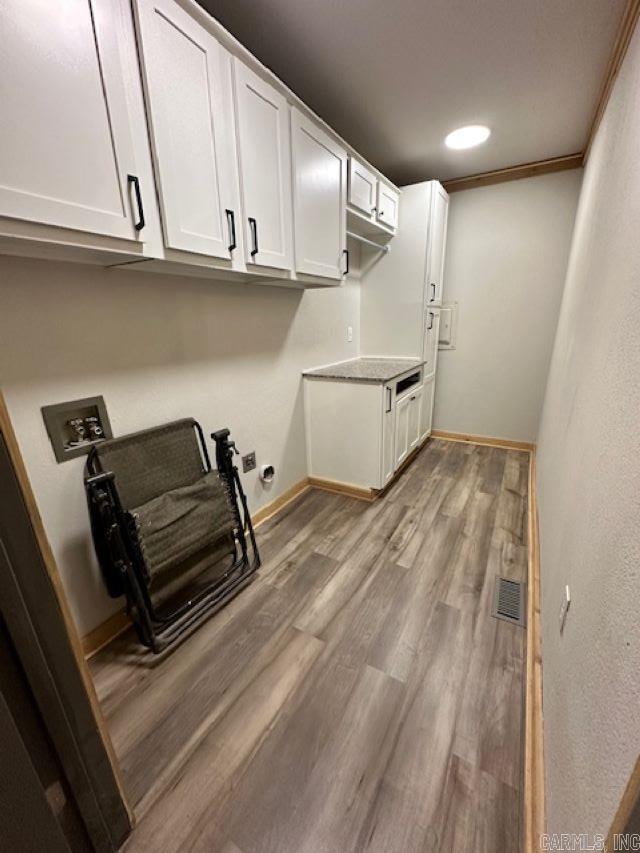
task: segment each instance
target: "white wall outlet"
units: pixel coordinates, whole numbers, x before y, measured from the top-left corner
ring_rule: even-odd
[[[347,327],[347,342],[352,342],[353,340],[353,328],[350,324]]]
[[[569,585],[566,585],[565,587],[563,600],[561,606],[559,616],[559,624],[560,632],[562,635],[566,620],[567,614],[569,610],[571,602],[570,591]]]

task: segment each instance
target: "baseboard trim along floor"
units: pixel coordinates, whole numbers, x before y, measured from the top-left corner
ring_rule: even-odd
[[[434,438],[461,442],[484,446],[489,446],[501,448],[522,450],[528,452],[535,450],[535,444],[530,442],[477,435],[451,432],[442,430],[433,430],[431,434]]]

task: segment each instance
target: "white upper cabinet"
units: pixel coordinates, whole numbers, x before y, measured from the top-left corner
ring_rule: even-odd
[[[137,16],[156,170],[167,247],[227,259],[235,247],[234,231],[239,212],[234,191],[237,167],[233,147],[233,121],[229,56],[216,40],[173,0],[137,0]]]
[[[0,140],[0,216],[136,241],[144,226],[143,202],[134,152],[124,70],[119,48],[121,15],[118,0],[67,0],[61,3],[30,3],[23,0],[5,0],[0,11],[0,102],[2,121]]]
[[[399,192],[380,181],[378,182],[377,203],[377,217],[378,221],[395,230],[398,226],[399,205],[400,199]]]
[[[294,230],[296,271],[305,274],[340,280],[348,269],[348,256],[346,248],[346,219],[347,155],[345,150],[319,126],[296,109],[292,108],[291,121],[293,164]]]
[[[247,263],[287,270],[292,269],[291,224],[291,157],[287,99],[235,57],[234,62],[235,95],[241,188],[244,212],[245,249]]]
[[[427,261],[427,303],[431,305],[442,305],[444,267],[449,200],[449,196],[441,185],[435,181],[431,181],[432,190],[429,229]]]
[[[348,203],[368,217],[373,217],[376,211],[378,179],[371,170],[355,157],[350,156],[349,163]]]

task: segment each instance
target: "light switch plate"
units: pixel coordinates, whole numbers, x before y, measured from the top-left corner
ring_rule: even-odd
[[[352,342],[353,340],[353,328],[350,324],[347,327],[347,342]]]
[[[440,310],[440,319],[438,349],[442,350],[452,350],[456,348],[457,328],[458,302],[452,303],[445,303]]]

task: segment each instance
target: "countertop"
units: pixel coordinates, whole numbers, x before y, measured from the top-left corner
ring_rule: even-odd
[[[420,367],[426,362],[422,360],[405,358],[376,358],[362,357],[329,365],[324,367],[303,371],[303,376],[347,380],[357,382],[383,383],[389,381],[406,372]]]

